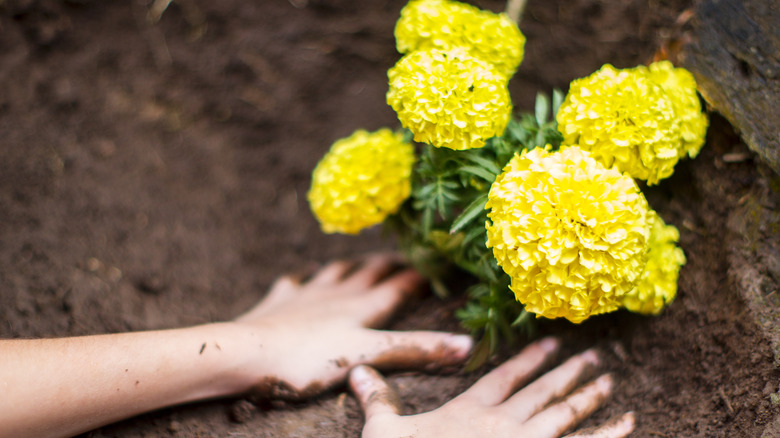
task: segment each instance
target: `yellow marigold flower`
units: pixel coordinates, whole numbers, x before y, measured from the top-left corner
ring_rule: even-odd
[[[564,138],[563,145],[576,145],[591,152],[594,157],[608,167],[615,165],[619,170],[639,179],[647,180],[648,184],[655,184],[660,180],[671,175],[683,148],[680,120],[676,111],[676,106],[662,86],[650,79],[643,69],[619,70],[608,64],[590,76],[573,81],[564,102],[557,113],[559,129]]]
[[[702,112],[701,103],[697,94],[695,79],[689,71],[683,68],[675,68],[670,61],[662,61],[651,64],[647,70],[650,79],[661,85],[672,102],[677,117],[680,121],[680,133],[683,144],[679,154],[681,158],[686,154],[691,158],[695,158],[704,144],[708,125],[708,117]]]
[[[395,28],[397,50],[403,54],[419,50],[436,49],[448,49],[454,47],[464,47],[472,55],[493,64],[499,72],[508,77],[512,76],[523,59],[525,38],[514,21],[504,13],[497,14],[466,4],[455,1],[443,0],[411,0],[402,10]]]
[[[649,230],[647,201],[633,179],[614,168],[606,168],[578,147],[569,147],[553,153],[539,148],[513,157],[491,187],[488,197],[487,246],[491,248],[498,263],[511,279],[510,288],[526,310],[548,318],[563,317],[577,324],[592,315],[614,311],[621,305],[622,297],[634,287],[634,283],[644,267]]]
[[[666,225],[661,217],[655,212],[651,210],[652,222],[647,255],[648,260],[644,270],[636,284],[635,288],[623,297],[623,306],[633,312],[645,314],[658,314],[666,304],[672,303],[677,294],[677,282],[680,268],[687,261],[683,252],[676,244],[679,239],[679,232],[674,226]]]
[[[308,198],[312,211],[319,221],[324,232],[329,233],[337,232],[354,235],[365,228],[381,223],[390,214],[395,213],[403,202],[408,198],[411,188],[411,172],[415,160],[413,146],[403,140],[403,135],[384,128],[372,133],[360,129],[349,137],[337,140],[314,169]]]
[[[416,141],[457,150],[483,147],[488,138],[503,134],[510,117],[512,107],[505,77],[498,73],[490,64],[467,54],[464,50],[458,48],[446,51],[436,50],[415,51],[405,56],[388,72],[389,88],[386,102],[395,110],[402,125],[413,133]]]

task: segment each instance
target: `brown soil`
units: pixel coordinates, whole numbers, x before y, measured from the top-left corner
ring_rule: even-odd
[[[123,2],[0,0],[0,326],[0,337],[60,336],[173,327],[232,318],[256,302],[279,272],[304,269],[312,263],[393,247],[375,229],[359,237],[322,235],[305,202],[310,171],[332,142],[356,129],[397,125],[393,112],[385,105],[386,71],[397,59],[391,30],[404,1],[175,1],[155,24],[147,19],[152,1]],[[594,318],[579,326],[559,322],[539,324],[539,334],[554,333],[564,338],[568,353],[598,345],[621,382],[610,404],[587,423],[592,425],[630,408],[639,414],[638,437],[759,436],[779,410],[769,399],[779,388],[770,345],[754,323],[728,275],[727,218],[757,177],[753,161],[725,164],[720,156],[744,148],[725,122],[715,116],[708,144],[697,159],[680,164],[674,177],[647,191],[649,200],[668,222],[679,226],[688,263],[681,272],[679,299],[659,318],[620,313]],[[536,92],[565,87],[571,79],[589,74],[607,62],[623,68],[646,62],[675,29],[675,21],[688,1],[559,0],[531,1],[521,27],[528,38],[526,59],[511,86],[516,107],[529,110]],[[95,431],[86,436],[271,437],[358,436],[363,422],[354,398],[340,388],[305,403],[255,406],[242,400],[213,401],[155,412]],[[467,387],[480,373],[443,375],[394,374],[409,413],[432,409]],[[460,303],[428,297],[399,316],[393,327],[461,330],[452,313]],[[480,6],[500,11],[502,1],[483,1]],[[494,364],[512,353],[508,349],[493,360]]]

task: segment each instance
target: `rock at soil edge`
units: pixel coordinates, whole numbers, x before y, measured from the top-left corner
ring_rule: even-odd
[[[690,39],[680,53],[680,63],[694,74],[702,95],[711,107],[725,116],[738,131],[748,147],[759,155],[776,173],[780,173],[780,54],[780,4],[775,0],[703,0],[697,6],[693,20],[693,28],[689,35]]]

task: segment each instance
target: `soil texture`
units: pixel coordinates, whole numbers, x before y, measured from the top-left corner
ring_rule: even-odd
[[[233,318],[252,306],[280,273],[310,270],[311,265],[394,247],[377,229],[352,237],[322,234],[305,201],[312,168],[334,141],[357,130],[399,125],[385,101],[386,71],[397,61],[392,29],[405,0],[348,1],[326,0],[175,0],[163,12],[156,9],[162,1],[97,2],[89,0],[0,0],[0,338],[67,336],[177,327]],[[688,261],[681,273],[678,299],[659,317],[643,317],[623,312],[597,317],[577,326],[562,322],[540,323],[536,335],[560,335],[568,354],[597,346],[620,382],[610,403],[584,424],[589,427],[630,409],[637,413],[639,437],[760,437],[778,414],[778,378],[771,345],[741,298],[729,261],[730,215],[756,183],[759,166],[725,121],[714,114],[707,144],[698,158],[680,163],[673,177],[645,191],[651,204],[668,222],[677,226]],[[510,86],[517,110],[529,111],[537,92],[548,93],[609,63],[624,68],[647,62],[681,30],[689,0],[531,0],[520,26],[528,39],[525,60]],[[153,412],[85,434],[90,437],[358,437],[364,421],[355,400],[342,386],[307,402],[254,404],[242,399],[217,400]],[[469,386],[483,371],[443,375],[412,372],[391,374],[409,413],[432,410]],[[453,314],[463,299],[443,301],[429,295],[400,312],[392,328],[463,331]],[[520,350],[523,342],[499,352],[487,369]],[[475,3],[493,11],[503,10],[503,2],[486,0]]]

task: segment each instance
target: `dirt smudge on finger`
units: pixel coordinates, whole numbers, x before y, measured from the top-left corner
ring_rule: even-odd
[[[320,382],[316,381],[299,390],[285,381],[274,377],[266,377],[252,387],[249,393],[252,398],[256,400],[273,399],[288,401],[301,401],[310,398],[323,392],[327,387]]]

